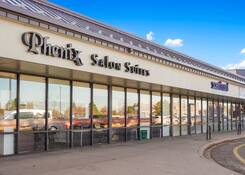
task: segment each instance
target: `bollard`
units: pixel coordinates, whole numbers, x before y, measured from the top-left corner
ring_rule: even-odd
[[[206,140],[209,140],[209,127],[207,127],[206,130]]]
[[[211,140],[211,128],[210,124],[207,128],[206,136],[206,140]]]
[[[239,122],[238,124],[237,135],[241,135],[241,123]]]
[[[211,129],[212,129],[210,125],[209,126],[209,140],[211,140]]]

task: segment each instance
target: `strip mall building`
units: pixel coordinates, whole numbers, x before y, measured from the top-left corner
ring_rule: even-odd
[[[45,1],[31,0],[0,0],[0,139],[0,156],[25,153],[92,145],[177,136],[201,134],[207,132],[207,126],[211,126],[213,132],[226,132],[237,129],[241,124],[244,129],[244,121],[245,77],[232,73],[156,44],[111,27]]]

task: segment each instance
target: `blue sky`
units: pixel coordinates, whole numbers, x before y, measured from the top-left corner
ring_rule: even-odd
[[[154,0],[150,1],[142,0],[126,0],[122,1],[108,0],[50,0],[50,1],[75,11],[84,15],[144,38],[148,35],[150,40],[152,35],[154,42],[164,45],[217,66],[224,67],[231,64],[233,65],[229,67],[241,67],[245,68],[245,50],[241,53],[243,48],[245,48],[245,11],[244,13],[245,0],[238,0],[234,1],[228,0],[207,0],[203,1],[189,0]]]

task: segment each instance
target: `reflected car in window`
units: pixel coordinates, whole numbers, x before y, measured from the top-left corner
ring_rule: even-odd
[[[152,123],[154,125],[160,125],[161,123],[161,116],[153,116]]]
[[[167,116],[163,116],[163,125],[170,125],[170,115],[165,115]]]
[[[113,116],[112,121],[112,127],[115,128],[124,127],[125,125],[125,117],[123,116],[117,115],[119,116]]]
[[[20,130],[23,131],[28,131],[45,130],[45,110],[33,109],[20,109],[19,114],[20,126]],[[0,120],[0,132],[3,132],[5,127],[6,128],[12,127],[16,125],[16,111],[11,111],[5,115],[3,120]],[[61,130],[66,128],[65,124],[61,121],[57,119],[53,119],[52,117],[52,113],[50,110],[48,113],[49,130]]]

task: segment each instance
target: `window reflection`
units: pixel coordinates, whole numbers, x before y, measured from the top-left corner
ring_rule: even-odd
[[[236,107],[235,108],[236,112],[235,110],[236,116],[236,129],[238,129],[238,125],[240,121],[240,104],[239,103],[235,103],[237,104],[235,105]]]
[[[124,88],[114,87],[112,89],[112,129],[112,141],[124,141],[125,139],[125,95]]]
[[[244,130],[244,117],[245,117],[244,113],[245,115],[244,110],[244,104],[240,104],[240,111],[241,115],[240,113],[241,119],[240,117],[241,126]]]
[[[0,90],[0,132],[9,132],[6,130],[11,130],[12,133],[16,127],[16,83],[16,78],[14,74],[4,73],[0,72],[0,85],[1,83]]]
[[[224,119],[223,117],[224,125],[224,130],[228,130],[228,114],[227,116],[228,112],[228,103],[226,102],[224,102]]]
[[[163,136],[170,136],[170,124],[171,126],[170,117],[170,95],[166,93],[163,93],[162,98],[162,106],[163,120],[162,118],[163,122]]]
[[[39,151],[44,150],[45,137],[44,132],[40,132],[45,130],[45,91],[46,93],[45,86],[45,78],[32,76],[20,75],[20,100],[19,113],[20,131],[22,132],[19,136],[18,144],[19,148],[19,152]],[[34,131],[28,133],[26,131]],[[31,96],[30,94],[31,91]]]
[[[196,100],[196,132],[197,134],[201,133],[202,123],[202,117],[201,104],[201,100],[202,99],[198,98]]]
[[[235,130],[237,129],[237,109],[236,111],[237,105],[233,103],[232,104],[232,129]]]
[[[30,76],[21,75],[20,78],[20,109],[19,113],[20,127],[20,131],[36,131],[41,130],[41,131],[45,130],[45,78]],[[32,92],[32,95],[30,95],[30,92]]]
[[[94,85],[93,88],[93,103],[92,107],[93,111],[93,129],[94,127],[93,134],[94,134],[93,139],[93,143],[107,143],[107,138],[108,118],[108,91],[107,86],[101,85]]]
[[[188,132],[188,126],[187,128],[188,124],[187,126],[188,122],[188,115],[187,100],[187,96],[181,96],[181,133],[182,135],[186,135],[188,134],[187,130]]]
[[[51,131],[49,134],[49,147],[51,148],[55,148],[64,147],[68,146],[69,136],[69,132],[66,130],[70,128],[70,120],[69,122],[70,114],[70,90],[69,81],[60,80],[56,79],[49,79],[48,108],[50,115],[48,118],[48,127],[49,131]]]
[[[173,95],[172,106],[173,115],[172,118],[173,134],[173,136],[179,136],[180,134],[180,100],[178,95]]]
[[[161,137],[161,121],[162,123],[161,114],[161,94],[156,92],[153,92],[152,95],[152,137]]]
[[[212,99],[208,99],[208,123],[211,128],[212,132],[213,130],[213,119],[214,111],[213,100]]]
[[[219,113],[218,118],[219,118],[218,123],[219,121],[218,125],[218,129],[219,131],[224,130],[224,111],[223,102],[219,102],[219,111],[218,115]]]
[[[202,119],[203,123],[202,121],[203,129],[203,133],[206,133],[207,131],[207,100],[206,99],[202,99]]]
[[[148,91],[140,91],[140,135],[141,139],[149,139],[150,137],[150,106],[150,92]]]
[[[90,128],[90,97],[91,99],[90,90],[89,84],[85,83],[74,82],[73,85],[73,101],[72,105],[73,117],[73,129],[86,129]]]
[[[191,133],[191,134],[195,134],[196,132],[196,128],[195,123],[196,125],[195,109],[195,102],[194,97],[189,97],[189,105],[188,103],[189,107],[190,115],[189,114],[190,119],[189,117],[190,124],[189,125]]]
[[[90,144],[90,140],[91,132],[90,133],[91,125],[90,111],[91,97],[91,93],[90,85],[87,83],[73,82],[73,97],[72,110],[73,114],[72,116],[73,120],[72,122],[74,131],[73,132],[73,142],[74,146],[79,146],[88,145]]]
[[[9,155],[14,154],[14,146],[15,142],[14,138],[14,134],[6,134],[9,133],[14,132],[16,128],[16,78],[15,74],[6,73],[0,72],[0,149],[0,155]]]
[[[138,119],[138,95],[137,90],[133,89],[127,89],[127,140],[133,140],[137,139],[138,134],[137,136]]]
[[[46,87],[46,78],[42,77],[19,74],[19,115],[17,116],[16,108],[17,102],[16,96],[17,92],[17,85],[16,74],[6,73],[0,72],[0,149],[0,155],[5,155],[14,154],[15,142],[19,153],[38,151],[44,151],[46,138],[49,149],[68,147],[70,140],[70,136],[72,136],[73,146],[82,146],[91,144],[91,140],[94,144],[108,142],[109,121],[108,114],[109,101],[108,86],[89,83],[76,82],[72,82],[73,87],[70,86],[70,81],[50,78]],[[244,128],[244,106],[237,101],[231,102],[202,98],[182,95],[180,100],[179,95],[174,95],[170,100],[170,94],[166,93],[161,94],[160,92],[152,92],[152,96],[150,96],[150,91],[112,87],[112,130],[112,141],[119,142],[127,140],[146,139],[153,137],[169,136],[173,131],[173,136],[185,135],[196,133],[206,132],[208,122],[214,131],[236,129],[240,119]],[[19,119],[19,124],[18,137],[14,137],[16,128],[16,123]],[[70,93],[73,92],[72,103],[70,102]],[[70,115],[70,105],[72,104],[72,115]],[[172,118],[169,116],[172,109]],[[49,111],[45,111],[47,105]],[[47,121],[48,125],[44,126]]]
[[[230,102],[228,102],[228,130],[232,130],[232,106]]]
[[[213,123],[214,121],[214,131],[218,131],[219,119],[218,114],[219,116],[219,104],[217,100],[215,100],[214,103],[214,112],[213,117],[214,115],[213,121],[214,119]]]

